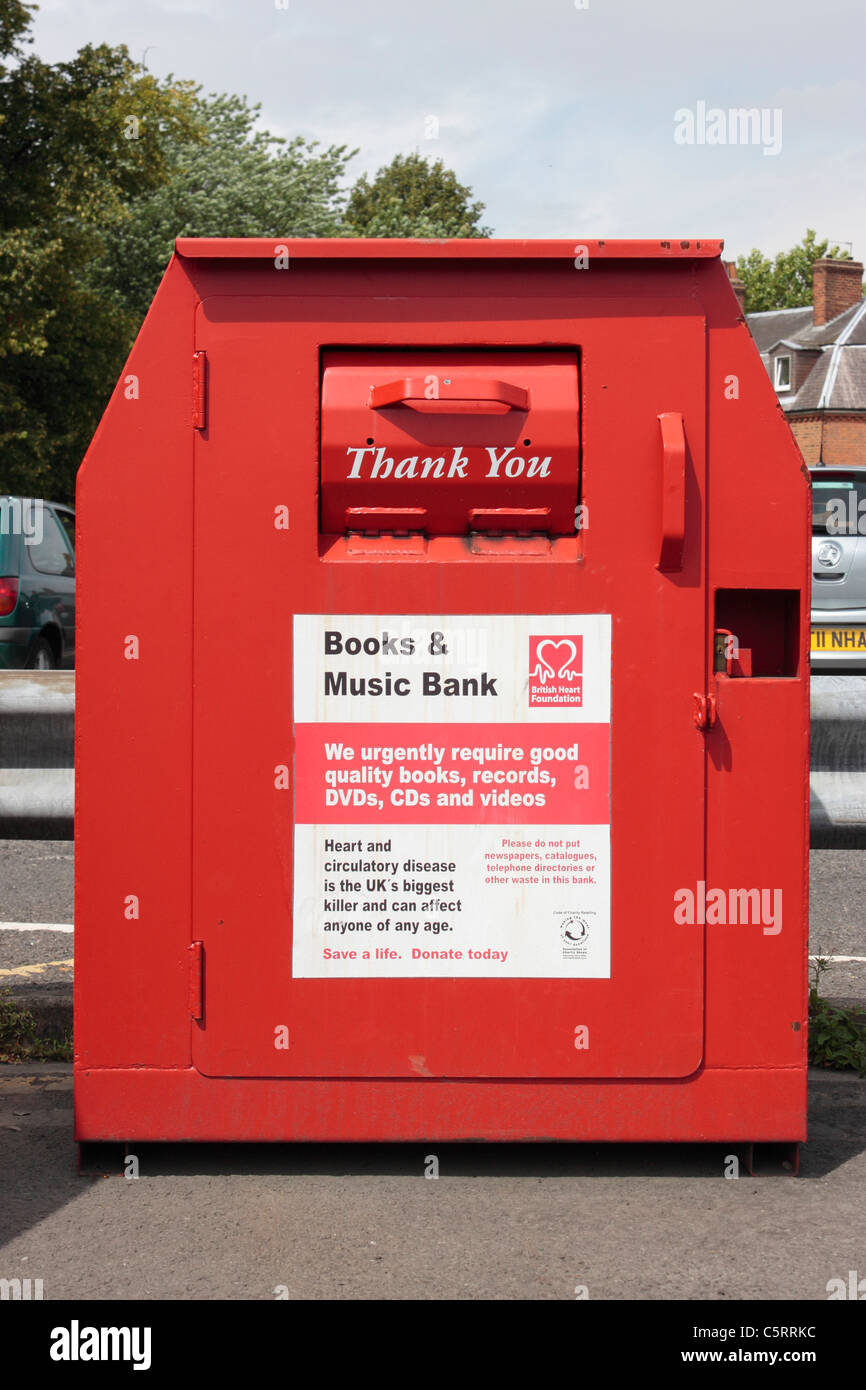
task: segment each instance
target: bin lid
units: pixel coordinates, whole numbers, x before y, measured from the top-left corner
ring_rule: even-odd
[[[176,253],[185,258],[236,259],[273,259],[278,247],[287,246],[291,256],[301,259],[525,259],[574,260],[579,252],[598,259],[614,260],[659,259],[710,259],[720,257],[724,244],[721,239],[669,239],[613,240],[595,239],[381,238],[176,238]]]

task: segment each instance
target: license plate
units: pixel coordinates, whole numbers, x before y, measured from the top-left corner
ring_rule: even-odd
[[[811,650],[821,652],[858,652],[866,655],[866,626],[847,626],[843,627],[811,627]]]

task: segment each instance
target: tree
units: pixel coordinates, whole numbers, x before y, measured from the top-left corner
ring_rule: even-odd
[[[825,257],[850,259],[850,253],[834,245],[831,249],[827,240],[817,241],[814,230],[808,228],[802,242],[788,251],[778,253],[772,262],[756,249],[752,249],[748,255],[737,260],[737,274],[745,286],[746,310],[752,312],[806,306],[812,304],[812,269],[814,262]]]
[[[340,235],[345,196],[342,186],[346,165],[357,151],[331,146],[319,153],[317,143],[297,138],[287,141],[255,128],[259,107],[249,105],[244,97],[212,94],[204,98],[197,90],[193,110],[200,135],[176,143],[167,151],[168,177],[157,189],[146,189],[122,205],[106,232],[104,253],[92,267],[91,283],[140,322],[147,310],[179,236],[266,237],[320,237]]]
[[[489,230],[478,225],[483,207],[439,160],[431,166],[417,154],[396,159],[370,182],[364,175],[346,195],[346,164],[358,151],[302,140],[283,141],[257,128],[258,109],[239,96],[204,95],[195,84],[170,77],[161,82],[130,58],[126,47],[86,46],[69,62],[49,66],[27,52],[33,6],[22,0],[0,0],[0,416],[0,491],[72,499],[74,476],[179,236],[485,236]]]
[[[72,498],[74,473],[95,426],[129,340],[129,317],[101,299],[87,282],[86,269],[102,248],[101,229],[134,193],[158,186],[167,176],[166,148],[180,137],[195,138],[194,87],[188,83],[160,83],[133,61],[124,47],[86,46],[69,62],[50,66],[24,52],[33,8],[14,0],[0,0],[0,242],[0,491]]]
[[[363,174],[352,188],[347,205],[345,231],[347,235],[370,237],[487,237],[492,229],[478,225],[485,204],[471,201],[471,189],[459,183],[453,171],[446,169],[440,158],[431,164],[418,153],[396,156],[389,165],[379,169],[372,181]]]
[[[23,44],[30,41],[26,31],[32,21],[32,13],[37,7],[33,4],[25,3],[21,0],[3,0],[0,4],[0,57],[17,56],[23,51]]]

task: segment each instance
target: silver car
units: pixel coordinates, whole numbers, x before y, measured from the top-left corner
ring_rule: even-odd
[[[811,669],[866,671],[866,468],[817,467],[810,469],[813,508],[812,537]]]

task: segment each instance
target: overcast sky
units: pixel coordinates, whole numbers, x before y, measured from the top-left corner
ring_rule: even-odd
[[[373,171],[400,151],[441,157],[486,205],[485,221],[502,237],[724,237],[730,258],[757,246],[769,254],[798,242],[807,226],[866,255],[866,5],[860,0],[729,0],[724,6],[703,0],[256,0],[42,0],[34,28],[36,52],[46,61],[61,61],[86,42],[123,43],[156,74],[193,78],[208,91],[239,92],[262,106],[262,122],[274,133],[360,147],[351,172]],[[732,107],[764,111],[764,132],[755,143],[730,143]]]

